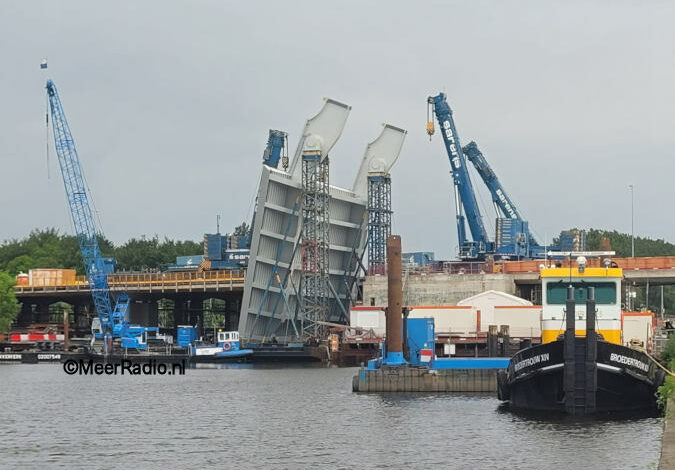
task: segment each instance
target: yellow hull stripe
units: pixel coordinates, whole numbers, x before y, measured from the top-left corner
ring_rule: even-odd
[[[598,333],[600,333],[606,341],[616,344],[622,344],[621,339],[621,330],[598,330]],[[564,334],[564,330],[542,330],[542,343],[549,343],[557,340],[559,335]],[[575,337],[586,337],[586,331],[584,330],[575,330]]]

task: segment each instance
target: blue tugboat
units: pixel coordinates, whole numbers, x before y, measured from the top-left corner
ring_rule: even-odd
[[[189,351],[192,362],[215,362],[221,360],[239,359],[244,358],[253,354],[253,349],[241,349],[239,334],[237,331],[219,331],[217,334],[217,343],[213,344],[200,341],[196,341],[189,346]]]

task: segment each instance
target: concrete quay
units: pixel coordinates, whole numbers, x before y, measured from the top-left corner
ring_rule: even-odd
[[[659,470],[670,470],[675,469],[675,397],[671,397],[668,402],[664,428],[659,466]]]

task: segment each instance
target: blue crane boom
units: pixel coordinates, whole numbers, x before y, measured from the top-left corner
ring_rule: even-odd
[[[515,219],[522,219],[515,205],[509,197],[492,169],[478,148],[476,142],[472,141],[463,148],[463,153],[474,166],[491,193],[493,199],[493,203],[499,208],[504,217]]]
[[[266,148],[263,155],[263,163],[268,166],[277,169],[280,159],[285,170],[288,166],[288,156],[286,152],[287,146],[287,133],[282,131],[270,129]]]
[[[48,80],[46,86],[52,119],[55,147],[62,175],[68,201],[86,275],[97,315],[92,327],[96,337],[110,336],[121,338],[124,347],[144,347],[144,341],[138,342],[140,335],[150,329],[127,324],[126,318],[130,298],[125,294],[119,294],[114,309],[112,304],[105,266],[106,262],[101,253],[98,241],[98,233],[90,203],[90,199],[74,141],[55,85],[52,80]]]
[[[510,198],[493,170],[474,141],[461,148],[452,114],[444,93],[428,98],[427,132],[431,137],[434,133],[434,124],[430,113],[433,109],[440,126],[448,155],[450,159],[455,189],[458,234],[460,246],[460,256],[463,260],[480,259],[490,256],[506,259],[517,257],[528,259],[545,257],[546,250],[557,251],[561,248],[557,246],[541,247],[531,233],[528,222],[523,219],[512,199]],[[497,212],[496,229],[494,242],[490,241],[483,223],[466,163],[466,157],[471,162],[490,192]],[[466,215],[473,240],[466,239],[462,209]]]
[[[428,105],[435,114],[440,127],[446,149],[451,165],[454,186],[455,204],[460,255],[461,259],[477,259],[484,258],[485,254],[492,251],[493,245],[490,241],[482,219],[466,164],[466,160],[463,153],[452,115],[452,111],[448,104],[444,92],[428,98]],[[429,115],[427,129],[429,135],[433,134],[433,122]],[[465,218],[468,223],[473,241],[467,239],[465,226]]]
[[[513,219],[519,221],[524,221],[515,204],[508,195],[494,172],[482,153],[479,149],[475,141],[471,141],[470,143],[463,147],[463,151],[466,156],[472,163],[485,184],[491,193],[494,205],[498,208],[503,217]],[[530,245],[539,246],[529,229],[528,228],[527,233]]]

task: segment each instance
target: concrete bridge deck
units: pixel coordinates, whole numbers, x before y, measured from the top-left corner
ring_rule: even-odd
[[[403,290],[405,303],[409,305],[454,305],[461,300],[488,290],[496,290],[519,296],[537,304],[541,303],[541,283],[539,271],[540,261],[509,262],[492,266],[487,263],[459,263],[447,266],[437,271],[426,269],[404,271]],[[675,256],[663,257],[635,258],[618,258],[612,259],[623,269],[624,285],[643,286],[675,285]],[[367,276],[363,285],[363,300],[365,305],[385,306],[387,302],[387,287],[386,276]]]
[[[148,294],[204,292],[209,293],[227,291],[243,291],[246,270],[224,270],[220,271],[188,272],[127,273],[118,273],[107,276],[111,292],[125,292],[131,294]],[[33,285],[15,287],[15,294],[19,300],[26,297],[61,297],[66,298],[74,296],[89,295],[90,291],[85,276],[78,276],[74,283],[66,284],[37,286]]]

